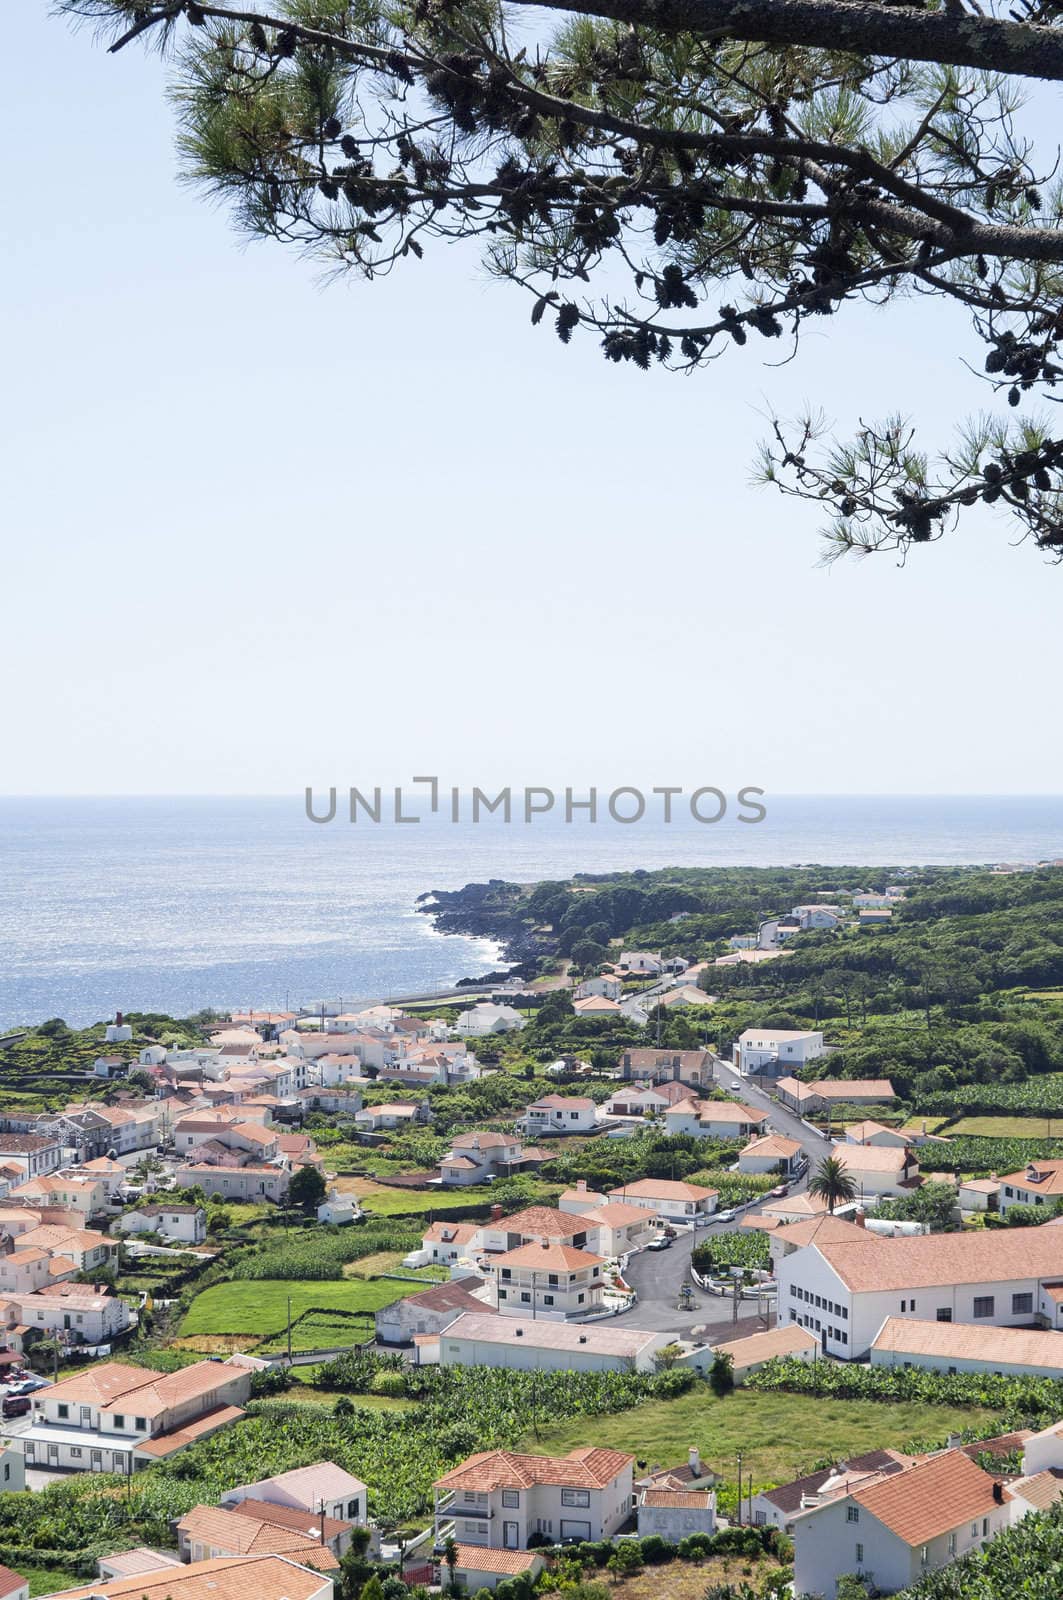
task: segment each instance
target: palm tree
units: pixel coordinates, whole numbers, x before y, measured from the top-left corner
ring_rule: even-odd
[[[448,1587],[452,1592],[455,1588],[455,1571],[459,1558],[458,1544],[452,1536],[448,1536],[444,1543],[444,1560],[448,1570]]]
[[[836,1157],[831,1156],[823,1159],[819,1162],[809,1183],[808,1191],[813,1197],[826,1200],[829,1213],[833,1214],[838,1203],[848,1203],[856,1199],[857,1189],[855,1181],[844,1164]]]

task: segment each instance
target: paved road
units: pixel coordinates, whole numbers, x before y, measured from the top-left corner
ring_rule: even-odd
[[[661,1252],[641,1251],[629,1260],[626,1277],[639,1296],[635,1308],[615,1320],[640,1328],[685,1333],[706,1327],[718,1339],[752,1332],[764,1324],[749,1301],[740,1302],[738,1321],[732,1321],[732,1307],[727,1301],[697,1289],[690,1275],[690,1257],[696,1242],[706,1237],[736,1230],[741,1224],[740,1220],[690,1232],[681,1232],[670,1249]],[[810,1170],[831,1151],[830,1142],[810,1130],[797,1115],[773,1100],[770,1096],[750,1083],[725,1062],[715,1060],[716,1081],[720,1087],[755,1109],[768,1111],[771,1129],[801,1143]],[[694,1308],[690,1312],[679,1310],[679,1296],[684,1283],[694,1287]],[[807,1185],[807,1173],[790,1191],[798,1192]]]
[[[768,1111],[772,1130],[800,1142],[811,1167],[829,1155],[832,1147],[827,1139],[811,1131],[799,1116],[774,1100],[765,1092],[751,1084],[730,1065],[717,1058],[714,1063],[716,1082],[720,1087],[756,1109]]]

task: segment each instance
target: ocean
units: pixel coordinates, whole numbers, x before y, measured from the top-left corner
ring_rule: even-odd
[[[697,824],[687,814],[630,825],[546,816],[507,825],[499,818],[452,824],[444,808],[415,825],[337,821],[322,827],[307,822],[302,798],[0,798],[0,1029],[59,1015],[82,1026],[121,1009],[187,1015],[207,1007],[292,1007],[326,997],[359,1002],[440,987],[497,965],[497,949],[483,941],[438,934],[414,906],[418,895],[496,876],[525,881],[620,869],[717,865],[990,863],[1063,857],[1063,800],[1055,797],[766,797],[767,819],[755,825],[739,823],[733,810],[716,825]]]

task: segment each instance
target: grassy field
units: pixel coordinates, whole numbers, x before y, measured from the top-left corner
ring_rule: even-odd
[[[948,1129],[948,1134],[1006,1138],[1063,1138],[1063,1118],[1054,1118],[999,1115],[1001,1116],[974,1116],[963,1118]]]
[[[314,1308],[369,1315],[403,1295],[417,1291],[426,1285],[414,1282],[407,1284],[392,1280],[365,1281],[346,1279],[338,1281],[324,1280],[238,1280],[215,1285],[195,1297],[178,1330],[183,1340],[196,1335],[245,1335],[253,1343],[286,1328],[289,1296],[293,1321]],[[346,1332],[334,1342],[348,1343],[361,1334]],[[336,1318],[333,1327],[343,1332],[346,1319]],[[301,1341],[300,1348],[314,1348],[319,1341]]]
[[[933,1441],[992,1418],[989,1412],[912,1403],[836,1400],[738,1389],[722,1400],[703,1389],[675,1400],[648,1403],[626,1412],[540,1427],[540,1438],[531,1433],[522,1443],[528,1451],[562,1453],[586,1444],[632,1451],[640,1461],[663,1465],[685,1460],[688,1447],[697,1445],[705,1461],[725,1478],[734,1479],[736,1453],[741,1449],[745,1469],[759,1485],[786,1482],[808,1471],[827,1456],[836,1458],[889,1446],[899,1447],[912,1440]]]
[[[344,1265],[342,1271],[345,1278],[369,1279],[401,1269],[404,1252],[398,1251],[392,1252],[382,1251]],[[441,1264],[430,1264],[417,1270],[419,1277],[424,1280],[423,1286],[427,1288],[434,1282],[443,1282],[449,1280],[449,1269]]]
[[[925,1129],[929,1134],[938,1131],[948,1119],[944,1117],[936,1116],[924,1117],[914,1116],[907,1121],[901,1131],[906,1133],[917,1134],[921,1132],[925,1124]]]
[[[607,1580],[611,1600],[704,1600],[704,1595],[718,1592],[718,1586],[747,1584],[753,1586],[751,1591],[743,1589],[740,1593],[760,1593],[780,1570],[779,1564],[765,1557],[753,1563],[747,1557],[731,1556],[698,1563],[676,1560],[664,1565],[647,1567],[640,1573],[617,1583],[602,1573],[586,1574],[593,1581]],[[546,1590],[545,1595],[559,1592]]]
[[[435,1188],[426,1190],[391,1188],[361,1177],[339,1177],[334,1185],[340,1192],[353,1194],[358,1197],[366,1211],[381,1216],[415,1216],[419,1218],[434,1218],[440,1215],[464,1210],[492,1202],[492,1185],[483,1185],[452,1189]],[[552,1203],[560,1191],[560,1185],[537,1182],[528,1203]]]

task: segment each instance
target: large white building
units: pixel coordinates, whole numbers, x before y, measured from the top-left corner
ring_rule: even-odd
[[[872,1366],[913,1367],[953,1374],[969,1372],[1011,1376],[1040,1376],[1063,1379],[1063,1332],[1028,1327],[1014,1328],[914,1320],[904,1317],[889,1317],[873,1340],[870,1353]]]
[[[505,1252],[491,1261],[496,1288],[497,1309],[500,1313],[522,1317],[539,1314],[554,1317],[582,1317],[600,1308],[602,1298],[604,1258],[585,1250],[552,1242],[532,1242]]]
[[[718,1193],[716,1189],[683,1181],[641,1179],[609,1191],[609,1200],[627,1205],[637,1206],[652,1212],[663,1221],[695,1221],[698,1217],[711,1215],[717,1208]]]
[[[811,1223],[780,1230],[771,1240],[778,1290],[778,1316],[816,1332],[827,1355],[864,1360],[885,1320],[892,1317],[1001,1327],[1030,1325],[1039,1314],[1047,1327],[1059,1327],[1058,1304],[1052,1297],[1063,1284],[1063,1229],[1054,1226],[899,1237],[879,1237],[858,1226],[830,1218],[830,1225]],[[796,1229],[823,1231],[806,1245],[796,1245]]]
[[[758,1075],[777,1076],[802,1067],[824,1053],[824,1041],[822,1031],[786,1030],[753,1027],[743,1031],[734,1045],[732,1057],[735,1068],[744,1075]]]
[[[748,1140],[761,1134],[768,1119],[768,1113],[734,1101],[723,1101],[686,1099],[665,1110],[662,1117],[668,1135],[685,1135],[695,1137]]]

